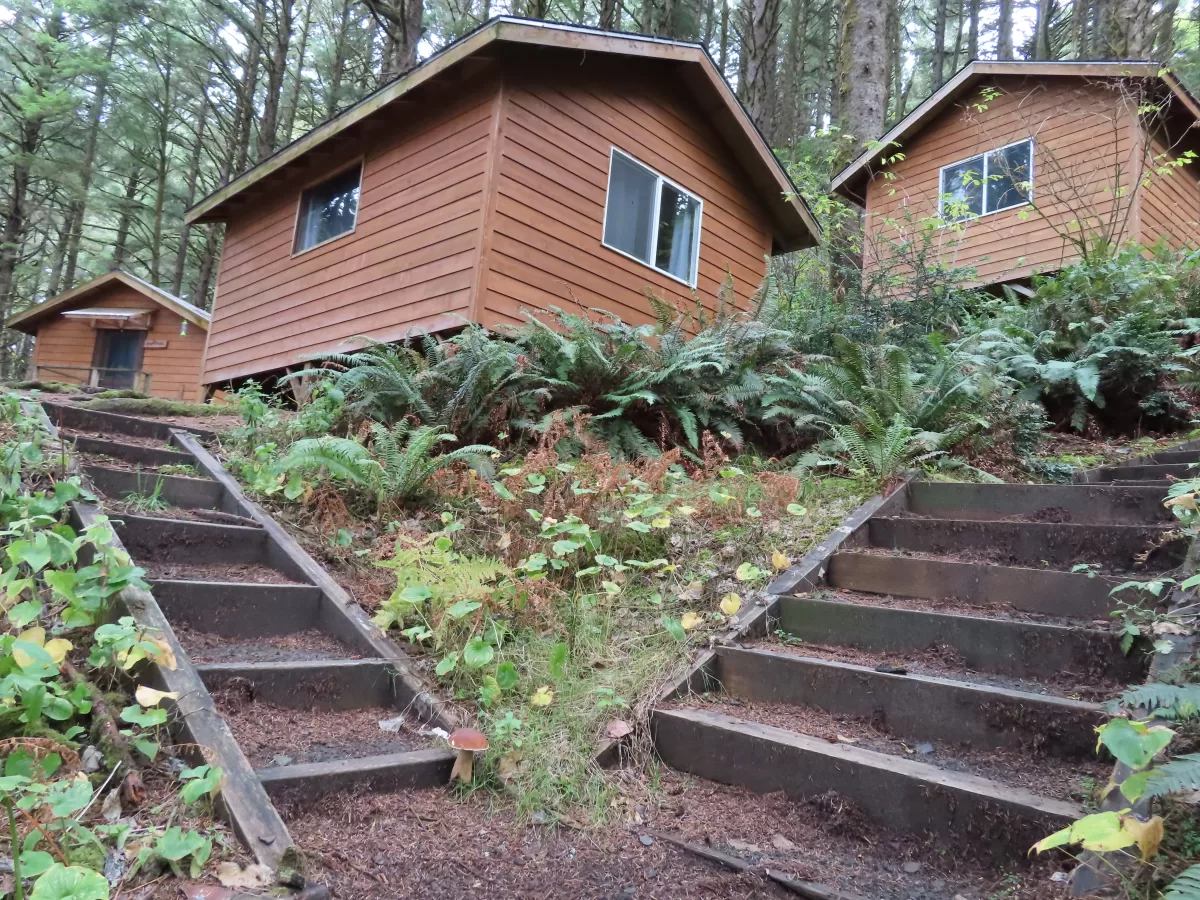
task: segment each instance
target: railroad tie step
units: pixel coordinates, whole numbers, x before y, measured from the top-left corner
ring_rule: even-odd
[[[340,711],[369,708],[398,708],[402,702],[396,691],[395,671],[385,659],[325,659],[281,662],[198,664],[196,669],[208,690],[216,692],[237,684],[248,687],[254,700],[285,708]]]
[[[1162,505],[1162,493],[1151,487],[1118,488],[1110,485],[984,484],[911,482],[907,491],[908,512],[914,515],[956,520],[995,520],[1016,517],[1032,517],[1043,521],[1082,524],[1143,524],[1170,523],[1171,515]]]
[[[1125,570],[1143,566],[1149,571],[1163,571],[1180,563],[1186,551],[1186,541],[1181,537],[1168,539],[1172,526],[1071,524],[903,518],[872,518],[867,525],[871,546],[892,550],[928,553],[938,555],[971,554],[1006,565],[1069,568],[1080,563],[1094,563]]]
[[[1116,605],[1109,591],[1122,579],[1053,570],[873,554],[868,552],[842,551],[830,556],[826,578],[830,586],[847,590],[935,600],[956,600],[973,606],[1007,608],[1044,615],[1089,620],[1106,620]]]
[[[148,496],[155,495],[168,505],[182,509],[195,509],[214,510],[220,507],[224,494],[224,489],[220,484],[210,479],[161,474],[147,471],[133,471],[96,465],[84,465],[82,469],[98,490],[106,496],[115,500],[122,500],[132,495]]]
[[[1195,477],[1199,471],[1193,463],[1188,463],[1144,464],[1126,464],[1115,466],[1106,466],[1088,472],[1088,482],[1099,483],[1117,480],[1128,481],[1163,481],[1173,479],[1184,479]]]
[[[852,647],[875,652],[911,652],[946,646],[953,649],[969,669],[1023,678],[1051,678],[1066,672],[1077,672],[1091,677],[1126,682],[1144,677],[1144,665],[1135,657],[1121,654],[1115,634],[1091,629],[852,603],[806,597],[781,597],[778,608],[779,630],[809,643]]]
[[[272,798],[296,806],[301,806],[326,794],[358,788],[367,788],[378,791],[434,788],[444,786],[449,780],[455,756],[451,750],[424,749],[396,753],[271,767],[256,770],[263,786]]]
[[[320,589],[312,585],[290,584],[266,584],[168,579],[155,579],[152,591],[170,622],[197,632],[231,638],[251,639],[281,636],[314,629],[320,626],[322,595]]]
[[[150,466],[177,465],[194,465],[193,457],[189,454],[173,450],[123,442],[116,440],[106,440],[83,435],[65,435],[63,440],[74,444],[75,449],[82,453],[107,456],[134,464]]]
[[[874,821],[889,828],[927,834],[995,852],[998,857],[1023,856],[1034,842],[1085,813],[1074,803],[1044,798],[1008,784],[973,775],[944,770],[928,763],[825,740],[707,710],[657,708],[652,714],[652,726],[656,749],[664,762],[676,769],[725,784],[743,787],[758,793],[785,792],[790,798],[804,798],[836,792]]]
[[[121,514],[115,519],[118,533],[136,562],[149,561],[157,564],[176,563],[191,565],[259,565],[277,571],[288,579],[309,584],[307,573],[269,539],[263,527],[211,523],[179,519]]]
[[[937,677],[879,672],[870,667],[763,649],[723,647],[717,649],[715,676],[727,694],[750,702],[783,703],[868,719],[878,727],[899,738],[967,745],[977,749],[1008,748],[1072,759],[1093,758],[1095,749],[1094,727],[1105,719],[1100,704]]]
[[[216,434],[210,429],[189,425],[180,425],[157,420],[92,409],[82,405],[62,404],[43,401],[42,405],[54,426],[61,430],[84,430],[109,434],[169,441],[171,429],[180,429],[190,432],[202,440],[213,440]]]

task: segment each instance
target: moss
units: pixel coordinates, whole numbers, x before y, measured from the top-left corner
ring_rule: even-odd
[[[145,400],[149,399],[148,395],[129,389],[112,389],[102,391],[96,394],[94,399],[99,400],[122,399],[128,399]]]
[[[83,389],[78,385],[52,381],[44,381],[33,380],[17,382],[9,385],[12,389],[25,390],[39,390],[46,393],[66,394],[79,392]]]
[[[69,860],[72,866],[83,867],[102,872],[107,854],[104,848],[91,843],[86,843],[71,847],[68,852]]]
[[[192,417],[227,415],[237,410],[227,406],[218,406],[163,399],[127,399],[119,398],[109,399],[97,398],[86,402],[86,408],[130,415]]]

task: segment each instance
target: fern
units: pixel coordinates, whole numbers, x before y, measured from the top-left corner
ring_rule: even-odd
[[[1158,797],[1200,790],[1200,752],[1173,757],[1164,764],[1154,767],[1151,776],[1146,783],[1145,796]]]
[[[419,493],[428,479],[436,472],[462,460],[477,466],[485,465],[486,457],[496,452],[494,448],[484,445],[474,445],[458,448],[448,453],[437,453],[436,449],[441,443],[458,440],[455,436],[433,426],[410,427],[404,422],[390,429],[378,423],[372,423],[371,429],[373,453],[380,468],[377,487],[381,505],[385,497],[400,501],[410,499]]]
[[[354,440],[328,436],[298,440],[277,466],[278,471],[285,474],[291,472],[323,471],[333,477],[342,479],[356,485],[374,486],[383,468],[373,459],[367,449]]]
[[[1178,875],[1168,887],[1163,900],[1200,900],[1200,865],[1193,865]]]
[[[1143,707],[1150,711],[1158,710],[1160,715],[1178,719],[1189,719],[1200,713],[1200,684],[1176,685],[1161,683],[1150,683],[1128,689],[1120,697],[1120,704],[1131,709]]]

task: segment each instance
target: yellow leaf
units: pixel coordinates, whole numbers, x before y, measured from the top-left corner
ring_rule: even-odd
[[[554,693],[549,686],[543,686],[538,688],[530,698],[530,705],[536,707],[545,707],[550,705],[554,699]]]
[[[781,551],[775,550],[772,555],[772,564],[777,571],[781,571],[787,568],[791,565],[791,560],[784,554]]]
[[[693,629],[701,623],[702,619],[698,613],[689,611],[684,614],[680,621],[681,627],[686,631]]]
[[[684,516],[690,516],[695,513],[696,509],[694,507],[687,505],[681,505],[675,508],[675,512]]]
[[[50,641],[45,644],[44,648],[56,664],[62,662],[68,652],[73,648],[73,644],[66,639],[58,638]]]
[[[1132,816],[1125,816],[1122,820],[1122,830],[1134,838],[1141,852],[1142,861],[1148,862],[1157,852],[1164,835],[1164,821],[1162,817],[1156,815],[1146,822],[1142,822]]]
[[[735,615],[741,607],[741,599],[739,595],[731,592],[723,598],[720,604],[720,608],[722,612],[729,616]]]
[[[1164,502],[1164,506],[1169,507],[1179,506],[1187,510],[1194,511],[1198,511],[1196,498],[1196,494],[1192,493],[1186,493],[1168,499]]]
[[[39,626],[35,626],[17,635],[16,640],[27,642],[40,647],[44,646],[46,634],[45,629]]]
[[[178,692],[164,692],[142,685],[135,690],[135,699],[140,706],[147,707],[155,707],[164,699],[168,699],[177,700],[179,696]]]
[[[14,646],[11,651],[13,659],[22,670],[32,665],[35,661],[31,655],[22,648]]]
[[[174,654],[170,646],[165,640],[146,636],[145,640],[152,644],[159,649],[157,652],[150,652],[148,655],[161,665],[172,671],[176,669],[177,662]]]
[[[665,515],[652,519],[651,524],[654,528],[663,529],[668,528],[671,524],[671,518]]]

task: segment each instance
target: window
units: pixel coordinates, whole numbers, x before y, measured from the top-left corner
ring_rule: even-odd
[[[354,229],[359,201],[361,174],[361,166],[357,165],[337,174],[323,182],[307,189],[302,193],[293,249],[293,253],[300,253]]]
[[[603,236],[604,245],[691,286],[695,286],[701,223],[702,201],[617,149],[612,148]]]
[[[942,168],[941,175],[939,212],[943,219],[958,221],[1023,205],[1031,200],[1033,185],[1033,140],[1024,140]]]

